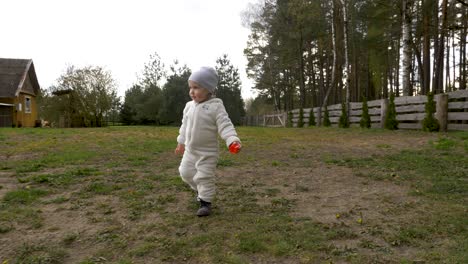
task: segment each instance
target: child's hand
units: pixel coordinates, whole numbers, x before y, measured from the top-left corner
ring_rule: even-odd
[[[183,144],[178,144],[175,150],[175,154],[182,155],[184,154],[185,149],[185,145]]]
[[[241,150],[242,146],[239,141],[235,141],[229,145],[229,151],[234,154],[236,154]]]

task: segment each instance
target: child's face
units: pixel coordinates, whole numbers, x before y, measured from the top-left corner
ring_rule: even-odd
[[[189,94],[193,101],[194,101],[197,103],[203,102],[209,98],[209,91],[206,89],[202,87],[197,83],[192,81],[189,81],[189,85],[190,91],[189,89]]]

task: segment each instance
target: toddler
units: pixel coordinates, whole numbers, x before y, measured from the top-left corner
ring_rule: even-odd
[[[215,70],[210,67],[201,67],[200,69],[192,73],[188,79],[189,89],[189,94],[192,99],[184,108],[182,122],[177,139],[178,144],[175,153],[183,155],[179,170],[182,180],[188,184],[191,188],[197,192],[197,199],[200,203],[200,207],[197,212],[197,216],[208,216],[211,212],[211,203],[215,194],[215,171],[219,154],[218,147],[218,134],[226,143],[228,147],[232,144],[238,144],[239,151],[241,147],[240,142],[235,129],[226,111],[221,99],[213,97],[218,81],[218,76]]]

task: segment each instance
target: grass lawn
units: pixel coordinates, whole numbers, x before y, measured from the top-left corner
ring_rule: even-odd
[[[285,263],[468,263],[468,207],[468,132],[428,133],[417,131],[399,131],[326,128],[265,128],[239,127],[238,132],[243,142],[243,151],[236,155],[229,154],[221,141],[217,175],[218,192],[211,217],[196,217],[197,205],[194,194],[178,176],[178,167],[181,157],[174,155],[178,128],[162,127],[110,127],[82,129],[0,129],[0,263]]]

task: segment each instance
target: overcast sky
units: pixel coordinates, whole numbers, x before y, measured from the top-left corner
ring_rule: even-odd
[[[144,64],[148,62],[150,54],[157,52],[167,66],[177,58],[181,64],[186,64],[193,70],[204,65],[215,66],[216,59],[226,52],[234,66],[238,67],[242,81],[242,95],[244,99],[255,96],[251,90],[252,82],[246,78],[245,70],[246,60],[243,54],[249,31],[242,26],[240,14],[252,0],[40,0],[0,0],[0,23],[2,30],[2,36],[0,40],[0,58],[11,58],[33,59],[41,88],[49,88],[70,64],[80,67],[88,65],[102,66],[111,72],[119,87],[119,95],[123,97],[126,90],[137,81],[137,74],[141,73]]]

